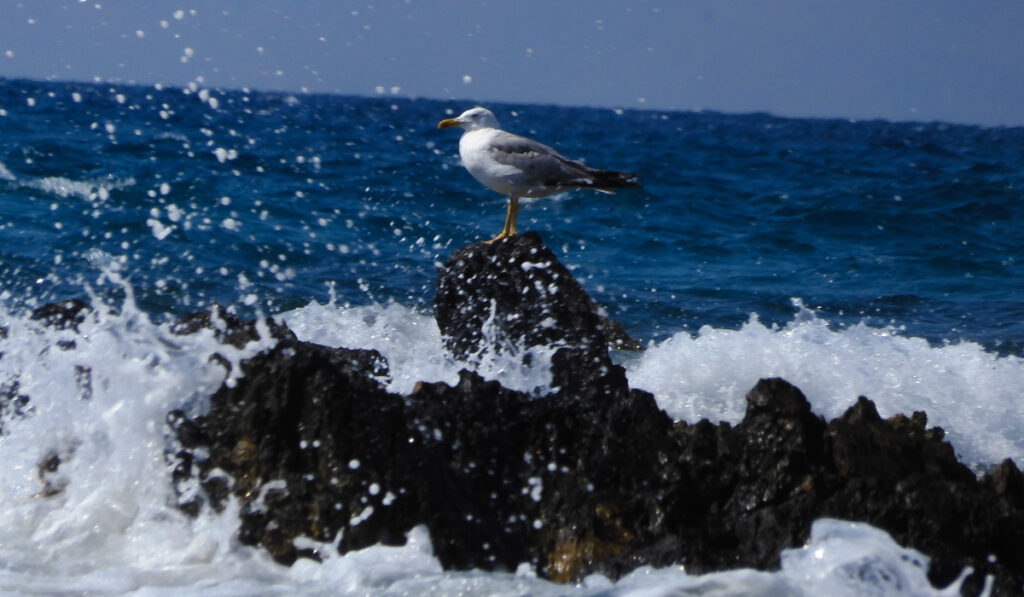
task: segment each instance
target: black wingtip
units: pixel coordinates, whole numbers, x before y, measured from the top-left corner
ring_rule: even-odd
[[[636,180],[638,175],[630,172],[612,171],[599,171],[594,173],[594,186],[600,188],[615,188],[636,187],[640,186]]]

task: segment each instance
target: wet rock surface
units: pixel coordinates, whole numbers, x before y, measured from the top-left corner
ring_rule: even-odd
[[[77,331],[79,326],[93,309],[83,300],[75,298],[59,302],[45,304],[33,310],[30,319],[42,322],[46,326],[59,330],[71,329]]]
[[[203,329],[212,330],[216,339],[221,343],[230,345],[236,348],[242,348],[249,342],[260,340],[259,324],[256,320],[244,321],[218,304],[214,304],[210,308],[184,316],[172,326],[171,331],[176,334],[183,335],[193,334]],[[279,340],[294,340],[295,336],[287,327],[278,323],[270,317],[263,322],[272,337]]]
[[[1011,460],[999,464],[980,479],[958,461],[940,428],[929,428],[923,411],[882,420],[871,401],[862,397],[843,415],[829,422],[814,414],[800,390],[781,379],[763,379],[747,395],[747,412],[740,424],[671,422],[649,393],[629,388],[624,371],[608,359],[608,325],[569,274],[534,235],[525,234],[506,241],[459,250],[439,273],[436,315],[450,352],[465,359],[486,350],[539,346],[558,347],[552,358],[552,393],[540,397],[514,391],[464,370],[456,386],[426,382],[404,397],[386,391],[387,362],[375,351],[330,348],[299,341],[281,325],[276,346],[242,363],[243,377],[214,394],[208,414],[190,418],[180,411],[168,414],[168,425],[179,446],[169,453],[180,508],[194,514],[204,507],[221,509],[230,495],[241,502],[240,541],[263,547],[283,564],[301,557],[318,558],[322,549],[352,550],[377,543],[400,544],[413,526],[427,525],[437,557],[448,568],[516,569],[523,561],[555,581],[573,581],[597,571],[615,578],[641,565],[682,565],[694,573],[741,567],[777,569],[781,550],[805,543],[814,519],[832,517],[871,523],[931,558],[930,578],[938,587],[950,583],[966,565],[976,570],[963,586],[963,594],[978,594],[988,573],[995,575],[994,595],[1024,593],[1024,478]],[[225,340],[249,324],[221,319]],[[311,547],[301,536],[334,545]]]
[[[485,351],[519,351],[533,347],[570,347],[599,357],[606,354],[609,347],[637,350],[642,347],[615,322],[608,319],[535,232],[530,232],[491,243],[478,243],[456,250],[439,270],[435,299],[435,316],[448,350],[463,360]]]

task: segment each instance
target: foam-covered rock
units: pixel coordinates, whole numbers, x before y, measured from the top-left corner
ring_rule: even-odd
[[[278,561],[289,564],[301,555],[316,557],[314,552],[296,547],[292,541],[301,535],[329,543],[344,528],[339,547],[345,551],[382,543],[404,542],[404,533],[417,521],[373,513],[374,509],[386,514],[388,503],[403,498],[405,479],[421,465],[417,452],[409,443],[408,427],[401,398],[387,393],[375,376],[386,370],[384,359],[374,351],[329,348],[285,338],[272,349],[242,362],[243,379],[232,387],[224,384],[212,398],[210,413],[190,420],[178,410],[169,414],[168,421],[180,443],[173,474],[182,509],[193,514],[206,502],[219,510],[230,493],[242,501],[240,541],[265,546]]]
[[[842,416],[830,422],[813,413],[801,390],[780,379],[761,380],[747,395],[747,412],[740,424],[671,422],[648,393],[629,388],[624,372],[607,355],[607,324],[553,255],[527,234],[509,240],[460,250],[439,273],[437,316],[450,352],[470,358],[483,352],[543,346],[553,349],[551,392],[543,397],[515,391],[463,370],[457,384],[423,383],[405,397],[390,393],[379,383],[388,369],[383,357],[372,351],[329,348],[299,341],[283,327],[276,330],[277,346],[241,363],[243,376],[219,389],[203,417],[172,412],[167,419],[179,446],[171,453],[180,508],[193,514],[206,505],[219,509],[230,494],[242,503],[239,540],[264,547],[281,563],[320,555],[300,538],[309,537],[346,551],[377,543],[400,543],[412,526],[427,525],[440,563],[449,568],[513,569],[526,561],[542,576],[560,581],[577,580],[596,572],[616,578],[642,565],[682,565],[694,573],[740,567],[777,568],[781,550],[804,544],[814,519],[830,517],[868,522],[932,558],[929,578],[938,585],[948,584],[967,565],[976,571],[963,585],[964,594],[978,594],[987,574],[994,575],[994,595],[1020,595],[1024,576],[1024,481],[1014,462],[1006,460],[980,479],[958,461],[941,428],[928,428],[924,412],[881,420],[871,400],[861,398]],[[241,322],[218,319],[224,341],[239,337]]]

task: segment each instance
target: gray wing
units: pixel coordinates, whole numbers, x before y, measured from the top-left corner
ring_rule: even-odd
[[[512,166],[523,172],[523,176],[534,186],[555,189],[565,189],[585,187],[604,189],[636,185],[630,182],[636,176],[631,173],[593,169],[580,162],[566,158],[551,147],[525,137],[502,131],[492,139],[488,151],[491,157],[499,164]]]
[[[568,188],[594,185],[594,177],[590,169],[581,163],[566,158],[551,147],[527,138],[505,132],[501,133],[493,138],[488,150],[491,157],[499,164],[512,166],[522,171],[525,177],[541,187]]]

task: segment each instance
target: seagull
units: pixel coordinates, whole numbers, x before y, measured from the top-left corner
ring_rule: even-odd
[[[576,188],[587,188],[610,194],[614,188],[639,186],[634,181],[636,175],[632,173],[590,168],[581,162],[567,159],[550,147],[536,141],[501,130],[498,120],[490,110],[482,107],[475,107],[454,118],[440,120],[438,129],[458,127],[464,129],[459,144],[459,151],[463,164],[472,176],[485,186],[510,198],[503,231],[486,243],[491,243],[515,235],[520,198],[539,198]]]

